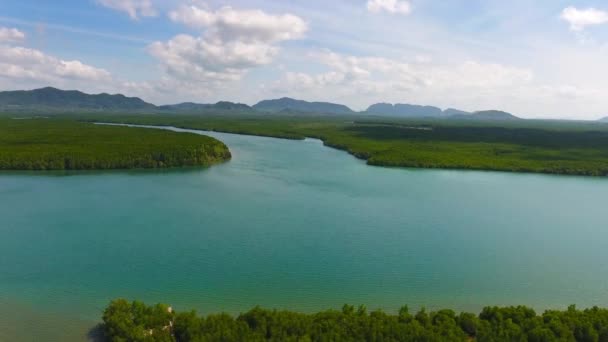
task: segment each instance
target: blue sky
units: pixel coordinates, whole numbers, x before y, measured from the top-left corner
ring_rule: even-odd
[[[252,104],[262,99],[287,96],[309,100],[340,102],[361,110],[376,102],[411,103],[460,108],[466,110],[503,109],[524,117],[592,119],[608,115],[608,19],[608,4],[604,1],[518,0],[506,1],[484,0],[307,0],[276,1],[262,0],[213,1],[197,0],[65,0],[45,1],[22,0],[0,2],[0,90],[29,89],[48,85],[91,92],[125,93],[158,104],[186,101],[209,102],[228,100]]]

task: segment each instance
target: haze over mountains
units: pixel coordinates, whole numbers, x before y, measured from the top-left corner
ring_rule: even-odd
[[[259,112],[279,114],[321,114],[328,115],[361,114],[405,118],[439,118],[495,120],[514,120],[518,118],[512,114],[496,110],[475,112],[472,113],[452,108],[444,110],[437,107],[397,103],[398,104],[380,103],[371,105],[366,111],[357,112],[344,105],[326,102],[311,102],[284,97],[279,99],[264,100],[252,106],[246,104],[223,101],[213,104],[205,104],[186,102],[178,104],[157,106],[136,97],[129,97],[119,94],[99,94],[93,95],[74,90],[67,91],[49,87],[26,91],[10,91],[0,92],[0,111],[9,112],[36,111],[93,111],[186,113],[190,114],[215,112],[225,112],[252,113]]]

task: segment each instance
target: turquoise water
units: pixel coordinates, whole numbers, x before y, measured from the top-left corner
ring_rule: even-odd
[[[179,309],[195,308],[202,313],[222,311],[237,313],[257,305],[306,311],[339,307],[346,302],[393,311],[404,305],[477,311],[484,305],[527,304],[538,309],[562,308],[573,302],[580,306],[608,305],[608,226],[607,221],[608,179],[464,171],[398,169],[371,167],[343,152],[322,146],[318,140],[294,141],[216,133],[208,133],[226,142],[233,154],[232,162],[199,170],[61,174],[0,173],[0,340],[86,340],[86,334],[110,299],[118,297],[168,303]]]

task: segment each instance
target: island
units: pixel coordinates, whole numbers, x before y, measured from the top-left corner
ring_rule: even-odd
[[[140,169],[197,166],[208,166],[226,161],[232,157],[226,145],[216,139],[199,134],[170,132],[165,130],[99,125],[55,118],[34,117],[0,118],[0,170],[67,170]]]

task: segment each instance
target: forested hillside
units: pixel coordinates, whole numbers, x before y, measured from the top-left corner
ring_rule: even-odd
[[[279,112],[284,111],[308,113],[327,114],[350,114],[354,113],[351,109],[344,105],[326,102],[311,102],[287,98],[280,98],[282,99],[266,100],[261,101],[253,106],[254,109],[263,112]]]
[[[8,110],[35,109],[42,110],[49,109],[78,110],[124,110],[128,111],[137,110],[151,110],[157,108],[152,104],[145,102],[139,98],[133,97],[127,97],[121,94],[110,95],[110,94],[101,94],[93,95],[74,90],[68,91],[49,87],[27,91],[10,91],[0,92],[0,109]]]

